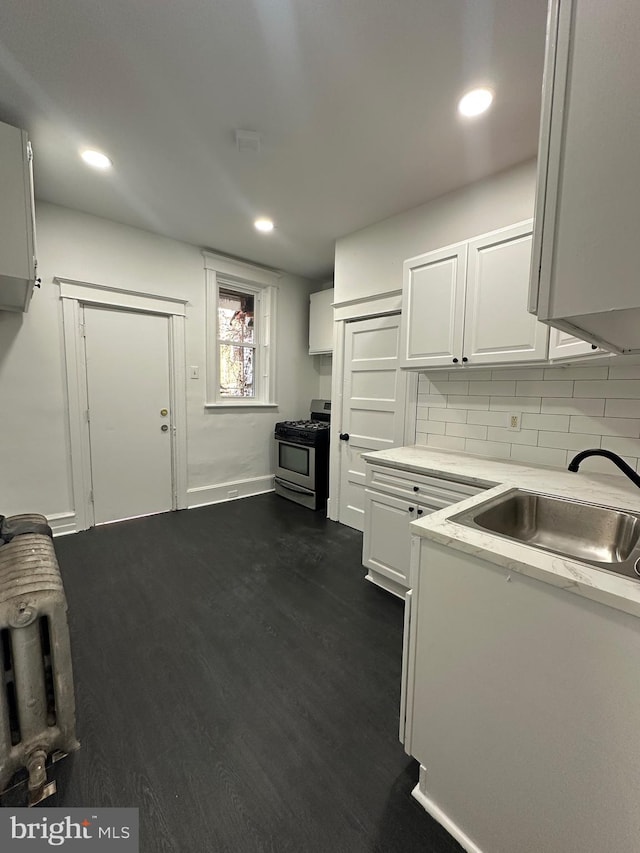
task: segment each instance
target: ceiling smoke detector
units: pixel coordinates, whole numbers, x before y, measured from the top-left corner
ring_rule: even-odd
[[[261,150],[261,136],[259,132],[244,130],[235,130],[235,138],[237,150],[241,153],[251,153],[260,154]]]

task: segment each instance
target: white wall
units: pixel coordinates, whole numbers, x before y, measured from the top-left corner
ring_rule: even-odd
[[[407,258],[530,218],[533,214],[535,191],[536,165],[534,160],[436,199],[426,204],[378,223],[339,239],[336,244],[334,283],[336,305],[401,289],[402,284],[402,263]]]
[[[273,471],[272,425],[278,420],[302,417],[308,410],[310,399],[318,394],[320,377],[308,352],[308,295],[318,284],[286,275],[279,282],[278,306],[277,373],[278,409],[238,413],[205,409],[205,272],[199,248],[54,205],[39,203],[37,211],[39,271],[42,277],[42,289],[35,292],[28,315],[12,315],[0,311],[0,404],[3,446],[0,482],[0,513],[39,511],[49,515],[73,511],[60,301],[54,276],[187,299],[186,347],[187,365],[200,365],[200,380],[187,379],[188,430],[188,488],[204,490],[190,497],[190,503],[205,502],[216,485],[270,475]]]
[[[492,457],[564,468],[579,450],[590,448],[608,449],[620,455],[635,469],[640,470],[640,365],[619,364],[614,357],[609,364],[542,368],[514,368],[460,372],[452,371],[433,371],[419,376],[416,433],[416,443],[441,448],[464,451]],[[582,463],[581,470],[622,475],[612,463],[604,459],[591,458]],[[510,412],[522,414],[522,430],[514,432],[507,429]]]

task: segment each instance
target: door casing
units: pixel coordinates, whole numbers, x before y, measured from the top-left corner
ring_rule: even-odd
[[[93,511],[91,503],[91,467],[89,429],[86,414],[88,409],[87,380],[81,305],[116,308],[163,315],[169,317],[170,406],[174,416],[172,442],[173,492],[173,509],[187,508],[187,476],[185,323],[186,311],[186,300],[112,288],[85,282],[57,278],[62,304],[64,351],[68,394],[69,440],[72,488],[76,530],[87,530],[93,523]]]
[[[326,513],[330,519],[336,521],[340,520],[341,483],[343,456],[340,450],[340,441],[339,436],[342,431],[342,423],[344,400],[345,345],[346,323],[350,321],[401,313],[402,291],[396,290],[371,298],[352,301],[336,306],[334,312],[334,343],[332,373],[332,402],[329,499]],[[405,384],[404,395],[404,445],[411,445],[415,443],[416,427],[417,396],[418,373],[409,371],[401,371],[401,377]]]

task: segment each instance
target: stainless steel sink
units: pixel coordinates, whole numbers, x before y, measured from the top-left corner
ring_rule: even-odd
[[[515,490],[498,497],[484,505],[451,517],[451,521],[470,527],[487,531],[493,534],[637,579],[640,572],[640,514],[587,503],[519,490]]]

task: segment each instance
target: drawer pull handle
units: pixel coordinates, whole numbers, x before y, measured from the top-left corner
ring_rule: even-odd
[[[413,491],[416,492],[420,491],[419,490],[419,487],[414,485],[413,487]]]

